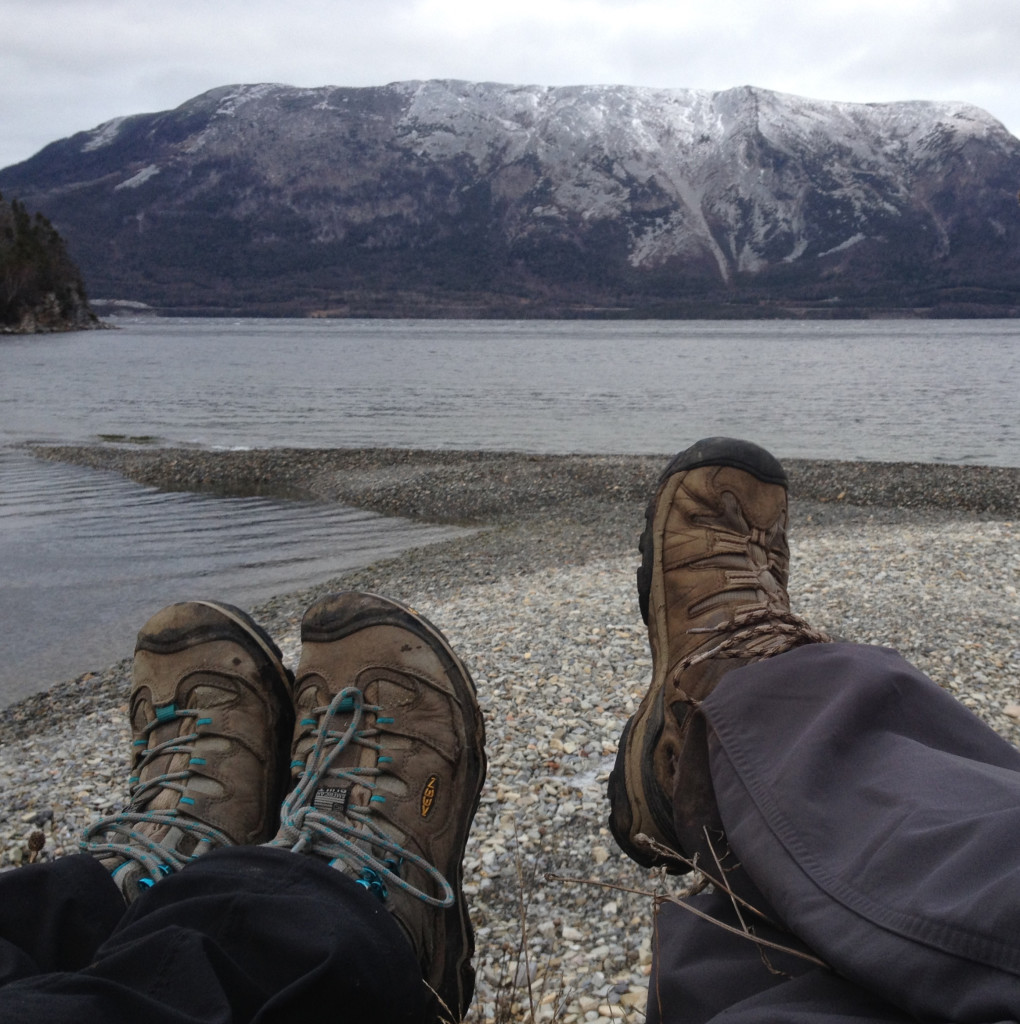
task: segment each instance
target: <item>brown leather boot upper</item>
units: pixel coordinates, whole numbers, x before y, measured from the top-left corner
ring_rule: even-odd
[[[381,901],[401,925],[418,956],[424,978],[445,1004],[444,1014],[457,1021],[466,1010],[473,992],[473,935],[461,884],[464,849],[485,774],[484,729],[470,675],[437,629],[405,606],[375,595],[351,592],[327,596],[309,609],[302,624],[302,651],[295,688],[296,720],[292,764],[296,785],[281,811],[281,829],[272,844],[324,857]]]
[[[660,489],[652,528],[659,555],[653,567],[650,587],[648,629],[654,663],[664,661],[666,677],[679,687],[680,677],[690,661],[748,622],[779,622],[791,612],[787,590],[789,551],[786,538],[787,494],[785,486],[760,481],[743,471],[726,466],[709,466],[673,475]],[[695,676],[687,675],[681,688],[691,699],[701,700],[708,692]]]
[[[632,857],[647,866],[665,862],[673,871],[684,868],[648,848],[636,838],[642,834],[673,850],[683,852],[682,832],[717,824],[702,721],[696,708],[727,672],[741,664],[824,638],[791,614],[787,586],[789,567],[786,478],[781,466],[770,454],[750,443],[717,438],[699,443],[676,457],[663,475],[648,510],[641,548],[644,557],[638,576],[640,603],[647,622],[653,663],[652,684],[625,731],[610,784],[611,826],[618,843]]]
[[[275,833],[286,778],[288,742],[293,720],[289,675],[273,640],[245,613],[229,605],[210,602],[187,602],[168,606],[152,617],[137,635],[129,710],[132,730],[130,801],[127,810],[96,823],[83,836],[81,848],[102,859],[129,903],[144,889],[200,854],[221,845],[261,843]]]

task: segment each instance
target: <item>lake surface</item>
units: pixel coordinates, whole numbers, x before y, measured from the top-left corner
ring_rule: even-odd
[[[244,605],[452,533],[337,507],[191,495],[163,495],[110,474],[37,461],[16,447],[27,441],[89,443],[118,439],[224,448],[378,446],[568,452],[669,453],[711,433],[750,437],[784,457],[957,462],[1020,466],[1020,321],[668,322],[189,320],[120,321],[119,330],[0,340],[0,612],[5,626],[0,648],[0,704],[130,653],[133,634],[148,615],[170,600],[204,594]]]
[[[162,493],[126,480],[114,473],[39,461],[21,451],[0,449],[0,566],[4,567],[0,596],[0,707],[59,680],[102,668],[131,653],[137,631],[150,615],[171,601],[207,597],[247,607],[270,596],[314,584],[414,546],[453,537],[465,532],[455,528],[426,526],[340,506],[250,498],[219,499],[207,495]]]
[[[0,445],[24,440],[93,441],[104,435],[149,436],[159,443],[233,447],[298,446],[377,446],[481,448],[543,452],[668,452],[702,436],[719,433],[751,437],[783,456],[967,462],[1020,465],[1017,386],[1020,381],[1020,321],[678,322],[162,320],[124,324],[120,330],[0,341]]]

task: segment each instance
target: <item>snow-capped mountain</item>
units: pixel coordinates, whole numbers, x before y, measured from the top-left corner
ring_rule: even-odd
[[[926,102],[859,104],[814,101],[749,87],[717,92],[616,87],[544,88],[429,80],[358,89],[251,85],[215,89],[171,111],[120,118],[48,146],[32,159],[0,172],[0,190],[46,212],[69,241],[94,295],[140,300],[171,310],[274,312],[548,314],[612,311],[668,315],[823,310],[831,314],[897,308],[958,312],[1016,312],[1020,304],[1020,143],[986,112],[968,105]]]

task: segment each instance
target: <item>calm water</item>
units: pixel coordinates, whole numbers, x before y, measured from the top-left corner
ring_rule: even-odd
[[[926,460],[1020,465],[1020,321],[899,321],[819,323],[684,322],[244,321],[177,320],[130,324],[118,331],[0,342],[0,443],[24,440],[95,440],[102,435],[148,435],[158,442],[224,446],[320,446],[373,445],[510,449],[543,452],[666,452],[708,433],[728,433],[755,438],[782,456]]]
[[[203,593],[243,603],[319,580],[409,546],[450,534],[340,508],[156,493],[108,474],[39,462],[16,449],[23,441],[94,442],[111,438],[148,438],[150,443],[224,447],[373,446],[479,448],[544,452],[668,453],[703,435],[722,433],[754,438],[781,456],[939,461],[1020,466],[1020,321],[897,321],[831,323],[667,322],[273,321],[173,320],[126,322],[116,331],[0,341],[0,617],[0,705],[56,679],[104,665],[130,651],[131,637],[144,618],[167,600]]]
[[[51,682],[103,667],[130,653],[138,627],[156,610],[174,600],[213,596],[245,607],[272,595],[310,585],[416,545],[447,538],[464,532],[453,528],[424,526],[343,507],[274,501],[260,498],[223,499],[191,494],[163,494],[125,480],[116,474],[42,462],[16,450],[0,451],[0,565],[4,570],[0,595],[0,707]]]

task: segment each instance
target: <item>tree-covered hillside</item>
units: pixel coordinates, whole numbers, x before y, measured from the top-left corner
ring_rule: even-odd
[[[68,254],[63,239],[49,221],[40,213],[31,216],[25,206],[16,199],[8,202],[0,195],[0,331],[32,332],[81,329],[96,326],[97,320],[88,305],[80,272]]]

